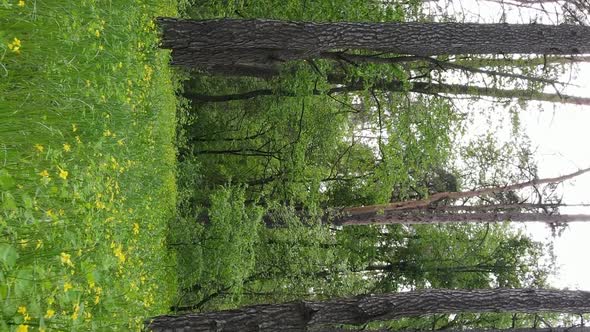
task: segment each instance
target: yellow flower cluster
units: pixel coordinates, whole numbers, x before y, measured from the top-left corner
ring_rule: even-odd
[[[31,318],[27,311],[27,310],[26,306],[20,306],[17,311],[19,313],[23,316],[25,322],[27,322],[31,320]]]
[[[69,265],[67,266],[73,267],[73,264],[71,260],[71,255],[64,252],[63,251],[60,255],[60,259],[62,264],[65,265]]]
[[[66,180],[68,176],[69,172],[65,170],[60,167],[58,167],[59,171],[59,172],[58,176],[64,180]]]
[[[72,321],[73,320],[77,320],[77,319],[79,315],[80,308],[79,304],[74,304],[73,312],[71,316]]]
[[[8,44],[8,48],[13,52],[17,54],[21,53],[20,52],[21,45],[21,41],[17,38],[15,37],[12,42]]]
[[[55,314],[55,311],[49,308],[50,309],[47,309],[46,313],[44,317],[44,318],[48,319],[52,318]]]
[[[63,286],[64,292],[67,292],[74,287],[73,286],[70,282],[65,282]]]
[[[111,245],[111,249],[112,247],[114,250],[114,254],[119,260],[120,265],[126,261],[126,257],[123,251],[122,246],[121,244],[115,245],[114,241]]]
[[[47,182],[51,179],[49,175],[49,172],[46,170],[44,170],[39,173],[39,174],[42,178],[44,180]]]
[[[102,288],[100,287],[95,286],[95,284],[94,282],[90,282],[89,284],[89,288],[95,293],[94,300],[94,304],[98,304],[100,301],[100,300],[102,293]]]

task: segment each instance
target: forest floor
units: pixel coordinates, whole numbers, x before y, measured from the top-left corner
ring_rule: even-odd
[[[175,259],[165,247],[168,221],[175,216],[176,206],[176,89],[178,81],[168,64],[170,52],[158,50],[159,36],[154,20],[158,16],[177,16],[177,0],[59,1],[15,1],[0,1],[0,331],[89,330],[139,330],[145,318],[167,311],[176,290]]]

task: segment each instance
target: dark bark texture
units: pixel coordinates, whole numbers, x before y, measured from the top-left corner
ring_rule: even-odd
[[[485,328],[465,329],[452,329],[436,330],[436,332],[590,332],[590,327],[582,326],[576,326],[574,327],[563,327],[541,328],[526,328],[504,329]],[[361,329],[331,328],[323,328],[316,331],[317,332],[432,332],[432,330],[417,331],[415,330],[401,330],[383,329],[375,330]]]
[[[531,289],[495,289],[461,290],[431,289],[421,291],[361,296],[323,301],[257,305],[234,310],[215,312],[189,314],[178,316],[158,316],[147,322],[149,330],[160,332],[205,331],[241,331],[245,332],[254,331],[260,332],[281,331],[312,331],[327,327],[331,324],[363,324],[371,321],[396,319],[401,317],[464,312],[512,312],[533,313],[542,312],[585,313],[590,312],[590,292]]]
[[[447,23],[364,23],[348,22],[326,23],[300,22],[254,19],[250,20],[222,19],[197,21],[169,18],[160,18],[159,23],[163,31],[162,47],[172,49],[173,63],[190,67],[209,68],[213,66],[272,65],[291,60],[318,58],[325,51],[348,49],[359,49],[422,56],[454,54],[590,54],[590,27],[577,25],[505,24]]]

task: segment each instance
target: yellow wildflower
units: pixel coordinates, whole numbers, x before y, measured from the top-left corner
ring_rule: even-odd
[[[40,249],[42,247],[43,243],[43,241],[39,239],[38,238],[35,249]]]
[[[108,129],[103,132],[103,136],[107,137],[112,136],[112,132]]]
[[[17,38],[15,37],[13,40],[13,42],[8,44],[8,48],[13,52],[18,54],[19,52],[20,54],[21,41]]]
[[[99,51],[100,51],[104,50],[104,46],[103,45],[99,45],[98,47]]]
[[[39,144],[35,144],[34,147],[38,152],[43,152],[44,150],[44,149],[43,145]]]
[[[96,295],[94,299],[94,304],[98,304],[100,301],[100,295]]]
[[[73,264],[71,260],[71,255],[64,252],[63,251],[60,255],[60,259],[62,264],[67,265],[71,267],[73,267]],[[65,286],[64,287],[65,289]]]
[[[71,147],[70,144],[66,143],[63,144],[63,149],[65,152],[69,152],[71,151]]]
[[[79,304],[75,304],[74,307],[74,311],[71,316],[72,321],[73,320],[76,320],[78,317],[80,308]]]
[[[39,175],[43,177],[44,178],[49,178],[49,174],[47,170],[44,170],[40,172]]]
[[[31,320],[31,316],[29,314],[25,314],[24,317],[24,321],[27,322]]]
[[[29,330],[29,326],[25,324],[21,324],[17,327],[16,332],[28,332]]]
[[[75,138],[77,143],[79,144],[83,143],[82,142],[79,136],[76,136]]]
[[[25,5],[25,1],[23,0],[19,0],[18,5],[20,7],[24,7]]]
[[[124,253],[123,254],[122,246],[119,244],[114,250],[114,255],[118,258],[120,263],[124,263],[126,261],[126,257]]]
[[[139,225],[138,223],[134,223],[133,226],[133,233],[136,235],[140,234],[139,233]]]
[[[95,33],[95,35],[97,38],[100,37],[100,31],[97,29],[96,28],[94,35]]]
[[[68,171],[61,169],[63,168],[58,167],[60,171],[59,173],[59,177],[65,180],[67,179],[69,173],[68,172]]]
[[[117,143],[119,146],[123,146],[124,144],[124,140],[123,139],[119,139],[117,142]]]
[[[72,284],[69,282],[65,282],[63,287],[64,291],[65,292],[66,292],[73,288]]]
[[[17,312],[23,315],[23,316],[26,315],[27,311],[27,310],[26,306],[19,306]]]
[[[55,311],[49,308],[50,309],[47,309],[46,313],[44,317],[44,318],[48,319],[52,318],[55,314]]]

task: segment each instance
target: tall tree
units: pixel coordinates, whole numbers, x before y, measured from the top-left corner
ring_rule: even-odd
[[[442,210],[436,210],[417,209],[406,211],[386,211],[382,213],[373,213],[357,214],[345,217],[336,220],[335,224],[340,226],[355,225],[375,225],[398,224],[424,224],[445,223],[468,222],[501,222],[505,221],[522,222],[544,222],[553,224],[580,221],[590,221],[590,214],[561,214],[521,212],[449,212]]]
[[[590,327],[586,326],[573,326],[571,327],[557,327],[537,328],[533,327],[529,328],[500,329],[492,328],[480,328],[458,329],[449,329],[437,330],[437,332],[590,332]],[[321,328],[315,331],[318,332],[423,332],[419,330],[410,330],[404,331],[389,329],[376,329],[372,330],[363,328],[361,329],[354,329],[330,327],[328,328]],[[428,332],[432,332],[429,329]]]
[[[343,75],[330,75],[328,78],[329,83],[339,85],[325,92],[321,91],[311,91],[315,94],[321,94],[326,93],[330,95],[337,93],[349,93],[360,92],[366,90],[378,90],[390,92],[411,92],[430,95],[464,95],[481,97],[504,98],[511,98],[523,100],[533,100],[549,102],[558,102],[576,105],[590,105],[590,98],[580,97],[555,93],[544,93],[532,90],[518,89],[504,89],[493,87],[483,87],[470,85],[437,83],[429,82],[412,82],[410,86],[405,85],[402,81],[394,79],[382,79],[369,83],[360,79],[351,81],[346,79]],[[185,96],[195,102],[223,102],[237,100],[242,100],[271,95],[286,96],[297,96],[291,92],[285,91],[277,91],[270,89],[261,89],[227,95],[208,95],[191,92],[187,92]]]
[[[373,321],[391,320],[403,317],[433,314],[467,312],[521,312],[526,313],[549,312],[572,313],[576,314],[590,312],[590,292],[561,290],[525,289],[493,289],[461,290],[430,289],[421,291],[361,296],[320,301],[304,301],[279,304],[266,304],[225,311],[189,314],[178,316],[159,316],[147,321],[148,328],[155,332],[164,331],[245,331],[304,331],[314,327],[328,326],[332,324],[361,324]]]
[[[536,179],[524,182],[504,186],[490,187],[476,190],[459,192],[443,192],[434,194],[427,198],[421,200],[400,202],[395,202],[387,204],[347,208],[343,210],[344,214],[349,216],[357,214],[368,213],[380,213],[393,211],[397,211],[421,209],[431,207],[438,202],[445,200],[454,200],[464,198],[468,198],[497,193],[503,193],[528,187],[544,184],[556,184],[586,173],[590,172],[590,168],[586,168],[561,176],[552,178]]]
[[[444,23],[354,23],[350,22],[322,23],[263,20],[246,20],[224,19],[198,21],[169,18],[160,18],[159,23],[163,30],[162,46],[173,50],[173,63],[193,67],[249,65],[272,65],[291,60],[301,60],[317,58],[322,52],[345,49],[359,49],[391,53],[424,56],[456,54],[580,54],[590,53],[590,27],[564,24],[555,26],[536,24],[522,25],[508,24]]]

